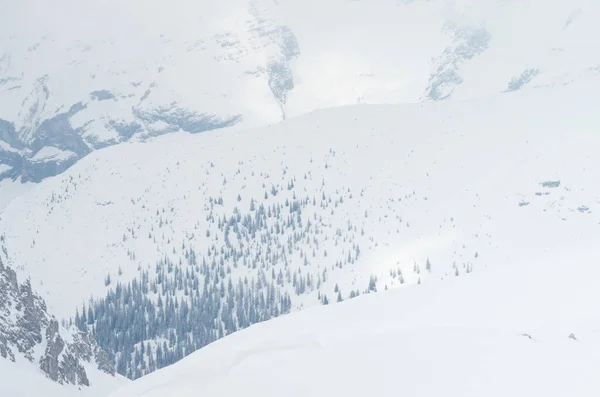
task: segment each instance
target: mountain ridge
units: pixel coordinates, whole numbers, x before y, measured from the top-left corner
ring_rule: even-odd
[[[0,114],[0,159],[7,168],[0,170],[0,177],[35,182],[64,171],[90,152],[111,145],[182,130],[194,133],[226,127],[244,131],[318,109],[360,103],[400,103],[477,97],[532,85],[561,84],[600,64],[600,59],[587,49],[594,24],[590,17],[598,7],[593,1],[557,2],[550,4],[536,0],[509,4],[493,0],[456,3],[444,0],[404,2],[381,0],[374,3],[333,1],[320,5],[313,1],[300,7],[291,1],[231,0],[219,6],[205,4],[181,0],[170,10],[159,0],[146,7],[135,1],[126,6],[112,2],[86,9],[70,0],[48,6],[37,0],[29,0],[6,11],[4,23],[10,33],[0,44],[0,97],[4,110]],[[61,31],[64,18],[57,10],[70,9],[79,38],[75,40]],[[528,26],[542,5],[546,16],[535,35]],[[17,22],[29,19],[31,30],[23,33]],[[55,157],[35,157],[41,149],[55,151]],[[111,61],[116,53],[120,61],[118,66]],[[331,30],[332,19],[338,21],[335,30]],[[35,62],[39,59],[53,59],[53,62]],[[411,37],[419,36],[418,45]]]

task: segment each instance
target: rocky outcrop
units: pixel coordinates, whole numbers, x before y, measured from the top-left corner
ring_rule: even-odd
[[[422,99],[436,101],[448,99],[451,97],[456,87],[462,83],[463,79],[459,73],[461,65],[486,51],[492,38],[491,33],[483,27],[477,26],[461,26],[449,22],[444,26],[444,30],[453,37],[453,42],[445,49],[441,55],[433,59],[433,68],[429,80],[428,86]]]
[[[97,368],[101,371],[111,375],[115,375],[115,369],[109,356],[97,343],[90,333],[86,332],[78,332],[73,335],[73,341],[69,346],[69,352],[87,362],[94,362],[97,364]]]
[[[16,274],[10,267],[4,265],[0,258],[0,357],[14,361],[21,359],[25,359],[33,363],[38,363],[41,370],[52,380],[62,384],[70,384],[88,386],[90,383],[83,362],[95,363],[98,369],[111,375],[115,374],[114,368],[111,364],[107,353],[100,348],[90,334],[78,331],[74,327],[68,328],[62,327],[56,319],[48,313],[44,300],[33,291],[29,280],[19,285]],[[36,358],[36,352],[40,351],[39,346],[45,346],[42,355]]]
[[[31,161],[31,159],[24,159],[22,166],[19,174],[24,182],[26,181],[39,182],[50,176],[57,175],[65,171],[79,160],[79,156],[74,156],[65,160],[59,159],[53,159],[41,162],[37,161]]]
[[[11,268],[4,266],[0,259],[0,355],[5,358],[9,357],[15,362],[15,352],[19,353],[29,360],[33,360],[34,347],[42,341],[42,329],[47,323],[47,317],[43,314],[45,310],[45,304],[40,298],[33,294],[29,282],[19,285],[15,272]]]
[[[29,360],[33,360],[33,351],[35,346],[42,342],[42,336],[43,328],[48,327],[48,318],[45,302],[38,296],[33,293],[29,280],[19,286],[17,298],[18,300],[15,306],[17,313],[17,317],[16,326],[13,333],[20,353],[24,353]]]
[[[115,376],[115,369],[109,356],[108,353],[98,346],[94,340],[94,359],[97,365],[97,368],[101,371],[110,374],[111,376]]]
[[[40,369],[45,372],[50,379],[57,382],[89,386],[89,381],[85,370],[78,358],[72,353],[59,333],[59,323],[53,318],[46,329],[46,348],[44,354],[40,359]]]

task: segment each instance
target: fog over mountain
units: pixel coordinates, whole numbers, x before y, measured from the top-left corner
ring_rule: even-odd
[[[600,145],[600,52],[597,44],[600,3],[589,0],[393,0],[353,1],[227,0],[223,2],[142,0],[89,2],[26,0],[2,5],[0,49],[0,394],[24,396],[146,397],[231,394],[320,396],[391,395],[502,395],[591,396],[599,393],[600,345],[596,283],[600,229],[597,149]]]

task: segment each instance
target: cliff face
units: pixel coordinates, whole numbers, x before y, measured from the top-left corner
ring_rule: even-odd
[[[89,386],[89,382],[83,362],[93,363],[103,372],[113,375],[115,372],[107,354],[98,346],[91,335],[78,331],[73,327],[69,328],[61,327],[56,318],[49,314],[44,300],[33,291],[29,281],[19,283],[15,272],[9,267],[4,265],[0,258],[0,357],[13,361],[24,359],[37,364],[47,377],[59,383]]]

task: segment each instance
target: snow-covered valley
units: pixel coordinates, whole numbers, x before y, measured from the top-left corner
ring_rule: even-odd
[[[596,310],[600,228],[600,159],[600,53],[595,42],[600,4],[594,1],[406,0],[345,1],[229,0],[216,4],[186,0],[83,3],[67,0],[50,3],[28,0],[4,7],[0,22],[9,34],[0,41],[0,395],[34,396],[145,397],[197,394],[299,395],[503,395],[591,396],[600,393],[600,313]],[[75,22],[67,33],[64,21]]]
[[[600,203],[600,191],[591,183],[600,176],[595,152],[600,143],[600,116],[596,110],[600,78],[588,78],[563,87],[539,88],[474,100],[408,105],[361,105],[318,111],[274,126],[242,133],[212,131],[201,135],[175,134],[144,143],[124,144],[92,153],[66,172],[31,189],[10,204],[0,222],[4,261],[31,277],[33,285],[60,317],[74,316],[75,304],[88,318],[75,320],[82,328],[94,330],[101,346],[109,351],[120,374],[135,378],[173,363],[206,344],[256,322],[320,304],[331,304],[370,292],[442,281],[490,271],[505,271],[517,281],[540,263],[551,273],[590,277],[571,262],[580,260],[593,267],[599,256],[595,244],[600,234],[600,219],[595,209]]]

